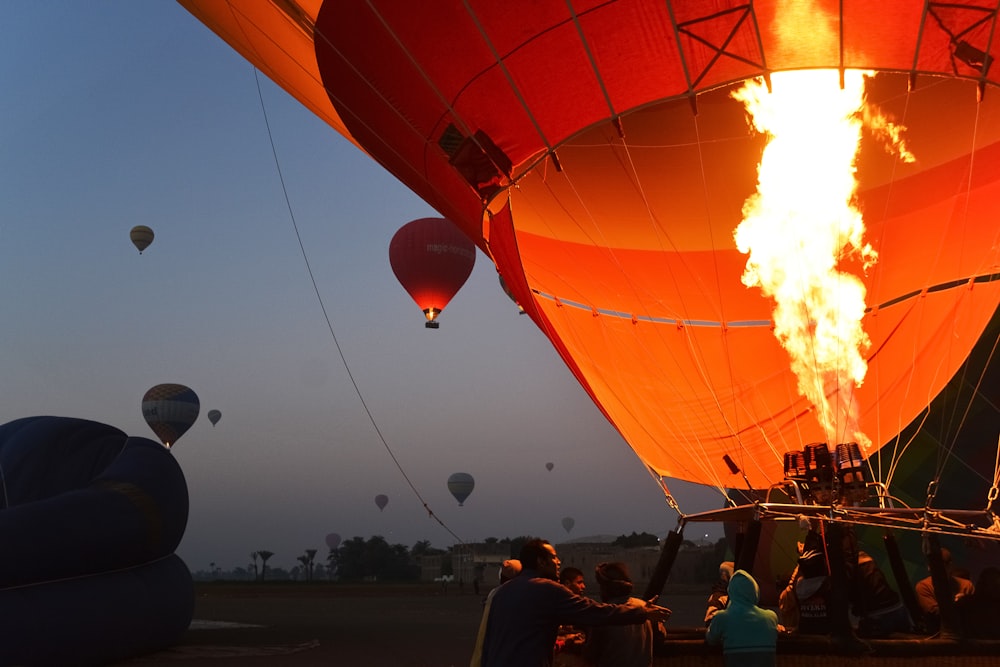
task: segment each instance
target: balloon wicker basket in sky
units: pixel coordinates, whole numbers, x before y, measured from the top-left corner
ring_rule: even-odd
[[[832,0],[743,3],[720,12],[718,2],[643,0],[576,7],[559,0],[419,4],[359,1],[226,3],[180,0],[181,4],[252,63],[436,209],[444,220],[420,219],[403,227],[389,246],[393,271],[432,324],[471,270],[476,248],[493,263],[506,291],[549,340],[575,377],[656,480],[683,523],[687,520],[666,482],[676,478],[725,490],[743,487],[767,504],[767,490],[780,487],[803,512],[819,519],[836,507],[845,521],[909,529],[918,511],[943,497],[925,492],[902,507],[896,487],[964,485],[980,498],[929,519],[919,529],[995,542],[997,475],[968,480],[946,450],[998,451],[997,423],[976,434],[960,428],[970,413],[957,410],[959,426],[928,477],[908,477],[906,426],[922,415],[961,368],[977,374],[970,403],[994,388],[981,381],[989,364],[964,365],[984,331],[992,344],[1000,292],[1000,243],[995,213],[1000,197],[1000,71],[992,66],[999,33],[976,9],[900,0],[846,5]],[[800,474],[785,463],[820,442],[833,460],[842,444],[848,455],[829,467]],[[714,515],[711,520],[790,516],[749,502],[755,510]],[[432,226],[452,240],[424,240]]]

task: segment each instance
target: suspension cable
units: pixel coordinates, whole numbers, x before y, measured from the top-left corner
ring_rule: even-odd
[[[422,496],[395,455],[378,425],[351,370],[338,339],[314,275],[294,214],[277,154],[262,93],[258,70],[255,66],[253,70],[263,117],[274,160],[276,170],[289,216],[312,287],[335,347],[356,394],[374,431],[394,464],[407,484],[428,513],[428,517],[434,520],[461,544],[466,544],[456,533],[437,516]]]

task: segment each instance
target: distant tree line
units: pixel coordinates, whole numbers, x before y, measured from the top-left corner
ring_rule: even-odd
[[[326,556],[326,565],[316,562],[317,549],[307,549],[297,558],[299,565],[289,571],[269,566],[268,562],[275,554],[267,549],[250,552],[251,563],[247,568],[239,567],[225,574],[212,562],[208,573],[197,572],[194,577],[200,580],[223,579],[252,580],[256,581],[281,580],[313,581],[317,579],[337,580],[347,582],[379,581],[402,582],[419,580],[421,574],[420,559],[425,556],[441,556],[441,575],[452,575],[452,549],[434,548],[428,540],[419,541],[409,548],[401,544],[389,544],[383,536],[374,536],[367,539],[357,536],[343,542]],[[487,537],[484,544],[494,553],[506,554],[509,558],[518,558],[521,546],[533,536],[520,536],[513,538]],[[727,544],[723,537],[714,545],[715,557],[700,561],[697,579],[701,581],[713,581],[717,575],[718,564],[725,556]],[[629,535],[621,534],[611,544],[623,548],[658,546],[659,540],[654,534],[633,532]],[[694,547],[694,543],[685,540],[684,545]]]

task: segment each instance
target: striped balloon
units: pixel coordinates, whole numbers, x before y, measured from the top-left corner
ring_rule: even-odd
[[[200,404],[197,394],[187,386],[176,384],[160,384],[149,389],[142,398],[141,408],[144,419],[162,443],[169,448],[192,426],[199,414]]]

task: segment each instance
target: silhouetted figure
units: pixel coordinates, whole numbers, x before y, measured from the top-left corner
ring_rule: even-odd
[[[965,628],[969,637],[979,639],[1000,639],[1000,568],[991,566],[985,568],[981,573],[975,584],[975,591],[962,606],[962,617]]]
[[[708,599],[704,622],[706,626],[710,623],[712,617],[720,610],[726,608],[728,601],[728,585],[734,570],[734,563],[731,561],[725,561],[720,564],[719,571],[719,577],[713,585]]]
[[[653,658],[653,626],[649,620],[644,623],[622,626],[605,626],[591,628],[587,635],[587,640],[584,649],[584,657],[591,666],[598,667],[651,667]],[[600,563],[595,569],[595,577],[599,586],[602,602],[641,607],[645,606],[645,601],[632,596],[633,584],[625,562]]]
[[[579,569],[574,567],[569,566],[562,569],[559,576],[559,581],[570,590],[577,595],[583,595],[586,589],[586,585],[583,572]]]
[[[923,622],[927,633],[934,634],[941,630],[941,614],[939,602],[933,581],[933,576],[929,576],[917,582],[915,590],[918,602],[924,615]],[[941,548],[940,553],[950,585],[950,589],[947,593],[950,597],[952,602],[958,603],[975,592],[975,586],[969,579],[957,576],[953,567],[951,553],[947,548]]]
[[[821,544],[819,549],[803,550],[787,587],[779,596],[779,606],[783,625],[790,632],[827,635],[832,631],[828,611],[828,601],[830,585],[829,572],[824,551]]]
[[[582,653],[583,647],[586,640],[586,628],[579,627],[572,625],[560,625],[557,633],[556,648],[557,658],[556,663],[560,666],[578,663],[578,659],[570,659],[566,654],[578,655]],[[583,572],[579,568],[568,566],[561,570],[559,576],[559,582],[576,595],[584,596],[586,585]]]
[[[669,618],[670,609],[648,604],[643,607],[599,603],[573,593],[558,583],[559,559],[554,547],[546,540],[532,539],[524,544],[520,553],[522,571],[517,577],[498,588],[490,604],[482,652],[482,667],[547,667],[552,664],[558,625],[565,624],[584,626],[641,624],[648,620],[656,622]]]
[[[863,638],[883,638],[895,633],[905,633],[912,632],[913,626],[910,616],[898,593],[890,587],[883,573],[871,556],[861,550],[858,555],[858,565],[851,584],[851,610],[854,616],[858,618],[857,634]]]

